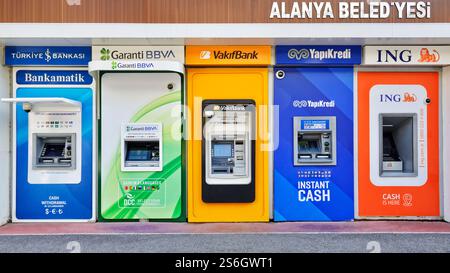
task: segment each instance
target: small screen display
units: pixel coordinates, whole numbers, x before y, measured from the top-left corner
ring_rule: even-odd
[[[64,155],[64,153],[65,143],[46,143],[44,146],[44,152],[43,157],[63,157]]]
[[[148,160],[150,152],[149,150],[140,150],[135,148],[128,151],[127,160],[134,161],[143,161]]]
[[[328,130],[329,128],[329,121],[327,120],[302,120],[301,123],[301,129],[306,130]]]
[[[319,141],[320,140],[302,140],[298,142],[300,153],[318,153],[320,152]]]
[[[136,142],[131,141],[126,143],[127,146],[126,151],[126,155],[125,160],[128,161],[147,161],[158,160],[159,156],[159,142],[155,141],[156,142],[140,142],[136,141]]]
[[[214,156],[217,157],[231,157],[232,155],[232,144],[214,144],[213,148],[214,150]]]

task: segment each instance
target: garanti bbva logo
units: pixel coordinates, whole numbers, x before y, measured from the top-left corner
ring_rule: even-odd
[[[215,50],[211,52],[212,51],[203,50],[205,51],[200,51],[200,59],[204,60],[208,60],[212,57],[213,59],[226,60],[242,60],[240,59],[247,60],[251,60],[258,59],[258,52],[255,50],[251,51],[235,50],[231,51],[223,50]]]
[[[110,59],[110,50],[105,48],[102,48],[100,51],[101,56],[100,59],[105,61]]]
[[[100,53],[100,59],[105,61],[110,59],[115,60],[156,60],[161,59],[176,58],[174,50],[143,50],[132,52],[122,52],[118,50],[113,50],[106,48],[101,48]]]
[[[293,48],[288,51],[288,58],[291,59],[301,60],[312,59],[318,60],[331,59],[339,59],[343,60],[352,58],[351,50],[352,49],[348,48],[344,50],[339,50],[330,48],[323,50],[319,50],[314,48],[308,49],[305,48],[301,49],[297,49]]]

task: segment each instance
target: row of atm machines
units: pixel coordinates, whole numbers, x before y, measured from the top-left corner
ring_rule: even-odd
[[[61,84],[54,88],[14,84],[14,97],[2,100],[18,104],[14,109],[14,190],[13,221],[120,221],[152,220],[161,221],[222,222],[258,221],[335,220],[351,220],[355,218],[354,179],[358,175],[359,187],[358,217],[440,217],[439,164],[434,165],[437,132],[427,129],[438,115],[437,108],[428,109],[439,97],[433,86],[394,81],[400,77],[409,78],[408,73],[390,75],[363,73],[358,88],[367,95],[359,95],[359,113],[354,113],[354,67],[276,67],[273,73],[266,67],[270,62],[270,48],[260,48],[261,60],[239,68],[221,67],[220,63],[205,63],[201,56],[202,47],[191,47],[191,58],[185,79],[183,64],[171,61],[153,61],[144,69],[136,69],[133,61],[122,61],[122,70],[109,61],[93,61],[88,68],[98,86],[93,88],[94,81],[82,83],[75,88]],[[357,133],[366,140],[359,142],[358,174],[355,174],[354,114],[359,116]],[[269,81],[274,85],[273,99],[269,97]],[[437,80],[428,71],[423,81]],[[14,68],[13,74],[20,73],[21,68]],[[41,70],[28,69],[30,74]],[[273,166],[273,174],[269,172],[269,166]]]

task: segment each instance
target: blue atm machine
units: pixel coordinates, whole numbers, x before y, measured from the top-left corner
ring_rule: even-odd
[[[357,46],[277,46],[276,51],[276,66],[274,70],[274,103],[278,110],[278,129],[275,133],[274,150],[274,221],[339,221],[352,220],[354,216],[354,131],[353,126],[354,76],[353,65],[361,63],[361,48]]]
[[[12,66],[13,94],[12,98],[3,98],[2,102],[13,103],[13,118],[12,122],[13,134],[13,189],[12,222],[20,222],[95,221],[94,179],[95,171],[95,95],[93,87],[93,79],[84,66],[90,61],[90,47],[6,47],[6,64]],[[47,63],[41,67],[41,62]],[[18,55],[23,57],[15,59]],[[67,56],[67,61],[62,59]]]

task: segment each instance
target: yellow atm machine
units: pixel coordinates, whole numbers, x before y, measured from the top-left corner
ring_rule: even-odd
[[[270,46],[189,46],[186,48],[188,112],[188,222],[252,222],[269,220],[268,124],[268,66],[271,60],[270,54],[271,50]]]

